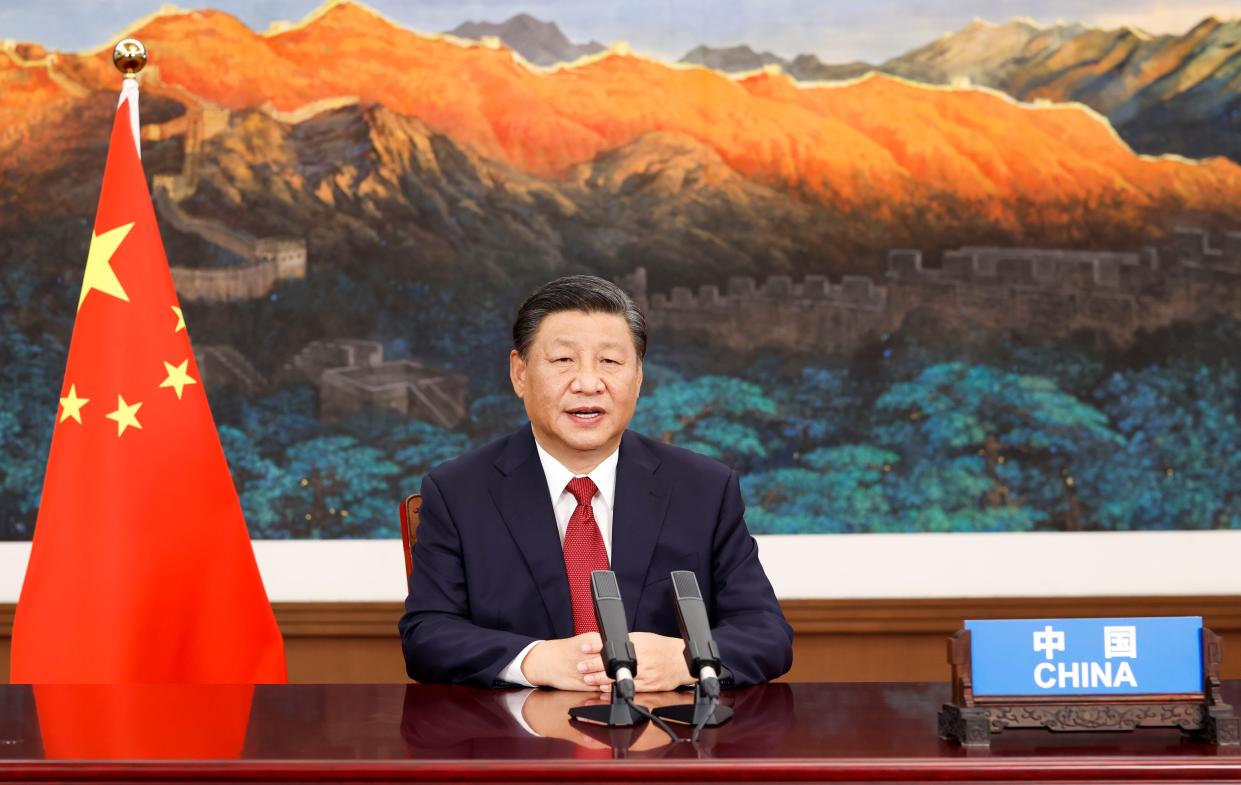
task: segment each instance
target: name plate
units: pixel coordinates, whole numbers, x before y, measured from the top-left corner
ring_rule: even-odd
[[[1116,618],[965,621],[970,638],[973,693],[979,696],[1049,696],[1202,693],[1204,685],[1201,617],[1156,617],[1148,618]]]

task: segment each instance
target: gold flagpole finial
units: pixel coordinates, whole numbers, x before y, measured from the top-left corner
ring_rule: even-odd
[[[138,74],[145,66],[148,58],[145,46],[139,40],[128,38],[119,42],[114,49],[112,60],[116,68],[123,73],[125,79],[136,79]]]

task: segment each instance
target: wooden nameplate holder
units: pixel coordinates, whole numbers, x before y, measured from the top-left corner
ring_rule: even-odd
[[[1060,732],[1132,731],[1140,727],[1178,727],[1185,733],[1214,745],[1231,747],[1241,745],[1241,721],[1222,697],[1219,670],[1222,657],[1222,642],[1215,633],[1203,627],[1202,640],[1204,685],[1201,693],[1129,695],[1055,695],[975,696],[973,688],[970,630],[960,630],[948,639],[949,661],[952,667],[953,702],[944,705],[938,715],[938,735],[967,747],[989,747],[992,735],[1008,729],[1043,729]]]

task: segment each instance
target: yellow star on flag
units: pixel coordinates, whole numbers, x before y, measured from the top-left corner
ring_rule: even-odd
[[[92,290],[97,290],[127,302],[129,298],[110,264],[111,259],[134,225],[132,222],[105,232],[101,235],[92,235],[78,306],[79,311],[87,295]]]
[[[177,318],[177,323],[174,329],[174,333],[182,331],[186,329],[183,313],[181,308],[177,306],[170,306]]]
[[[183,390],[186,385],[197,384],[197,381],[190,376],[187,371],[188,359],[185,359],[179,366],[175,366],[165,361],[164,364],[168,375],[166,379],[160,384],[160,388],[171,387],[175,389],[178,399],[181,399]]]
[[[143,428],[136,418],[137,410],[142,406],[141,402],[130,405],[125,402],[123,396],[118,395],[118,406],[117,410],[106,415],[107,418],[115,421],[118,425],[118,437],[122,435],[128,427],[133,427],[139,429]]]
[[[58,422],[62,423],[71,417],[80,424],[82,423],[80,412],[83,406],[90,401],[89,399],[79,398],[76,393],[76,386],[72,384],[68,396],[59,399],[62,409]]]

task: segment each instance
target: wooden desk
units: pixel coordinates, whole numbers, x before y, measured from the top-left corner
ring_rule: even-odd
[[[306,685],[242,687],[0,687],[0,780],[389,781],[832,781],[1241,781],[1241,751],[1222,752],[1159,729],[1124,735],[1063,735],[1016,731],[999,736],[988,753],[967,752],[935,737],[936,711],[949,695],[947,684],[927,684],[774,684],[728,694],[737,717],[722,727],[705,731],[698,745],[669,745],[655,727],[643,729],[630,750],[613,749],[605,731],[590,736],[560,719],[566,707],[583,696],[550,692],[535,693],[522,707],[524,694],[430,685]],[[514,719],[514,710],[544,732],[565,738],[534,737]],[[644,696],[648,704],[689,700],[687,695]],[[1229,701],[1241,704],[1241,682],[1226,683]]]

